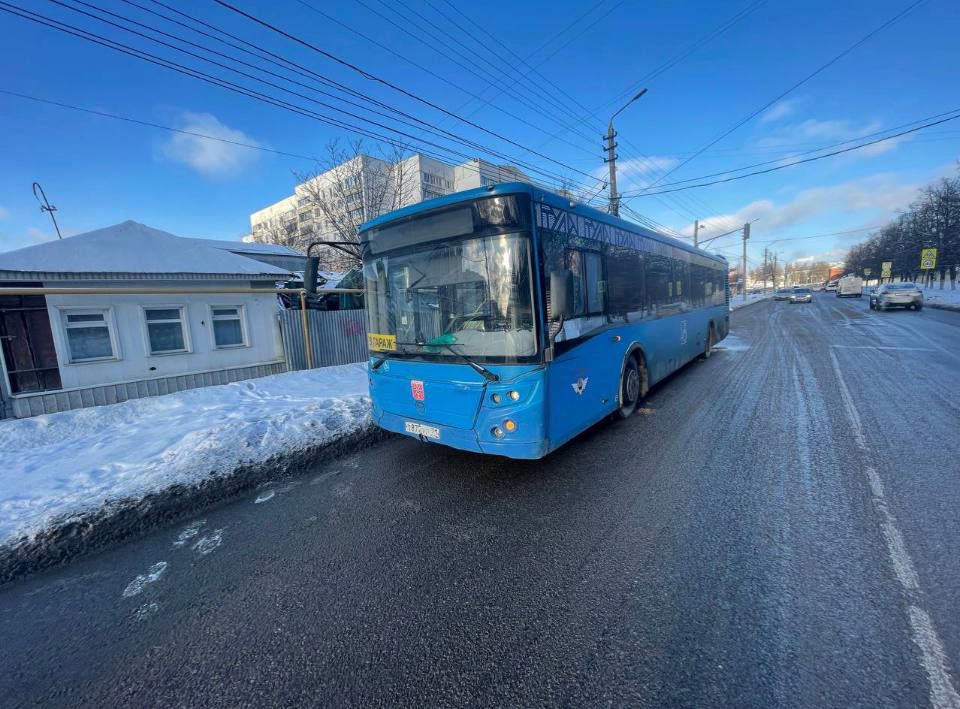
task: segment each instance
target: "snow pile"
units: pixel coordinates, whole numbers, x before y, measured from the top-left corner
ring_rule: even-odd
[[[365,362],[284,374],[121,403],[0,423],[0,448],[4,453],[0,476],[0,545],[40,532],[60,516],[89,512],[122,500],[138,499],[177,484],[190,485],[209,477],[228,474],[239,467],[324,444],[369,425],[369,402]]]
[[[948,287],[942,290],[938,287],[931,288],[923,287],[924,302],[928,304],[947,305],[951,305],[960,307],[960,290],[953,290]]]
[[[754,303],[760,300],[768,299],[773,297],[773,293],[757,294],[748,294],[745,302],[742,295],[731,296],[730,305],[730,310],[732,311],[744,306]]]

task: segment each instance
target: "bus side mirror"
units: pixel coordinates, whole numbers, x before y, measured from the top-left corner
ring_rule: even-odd
[[[569,270],[551,271],[550,280],[550,295],[551,317],[553,321],[568,319],[572,316],[574,308],[573,297],[573,273]]]

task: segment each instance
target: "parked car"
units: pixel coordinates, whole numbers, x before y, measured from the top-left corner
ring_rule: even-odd
[[[794,288],[789,297],[789,301],[791,304],[796,303],[808,303],[812,302],[812,292],[810,288],[802,287],[798,288]]]
[[[903,307],[920,311],[923,307],[923,292],[913,283],[909,282],[882,284],[875,292],[870,295],[870,308],[880,311],[893,307]]]
[[[825,290],[826,284],[824,283],[820,283],[813,285],[812,290],[815,292],[821,292]]]
[[[838,287],[838,282],[835,280],[828,282],[825,287],[825,290],[829,292],[832,291],[837,291]]]
[[[774,295],[774,300],[781,301],[785,301],[789,300],[793,292],[793,288],[781,288],[777,289]]]

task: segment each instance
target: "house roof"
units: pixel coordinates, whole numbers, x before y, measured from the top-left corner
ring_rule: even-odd
[[[288,276],[290,272],[210,245],[208,240],[184,238],[132,221],[127,221],[116,225],[55,241],[48,242],[0,254],[0,280],[195,280],[199,279],[260,280],[276,281]]]
[[[236,253],[267,254],[274,255],[304,257],[304,254],[288,246],[278,244],[209,239],[191,239],[194,241],[202,244]]]

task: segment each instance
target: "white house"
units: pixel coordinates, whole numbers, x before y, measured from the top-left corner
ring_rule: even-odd
[[[0,254],[0,417],[12,415],[20,417],[153,395],[281,372],[285,367],[277,316],[276,282],[289,279],[291,271],[231,252],[206,240],[186,239],[130,221],[84,234]],[[70,289],[59,293],[48,289]]]

